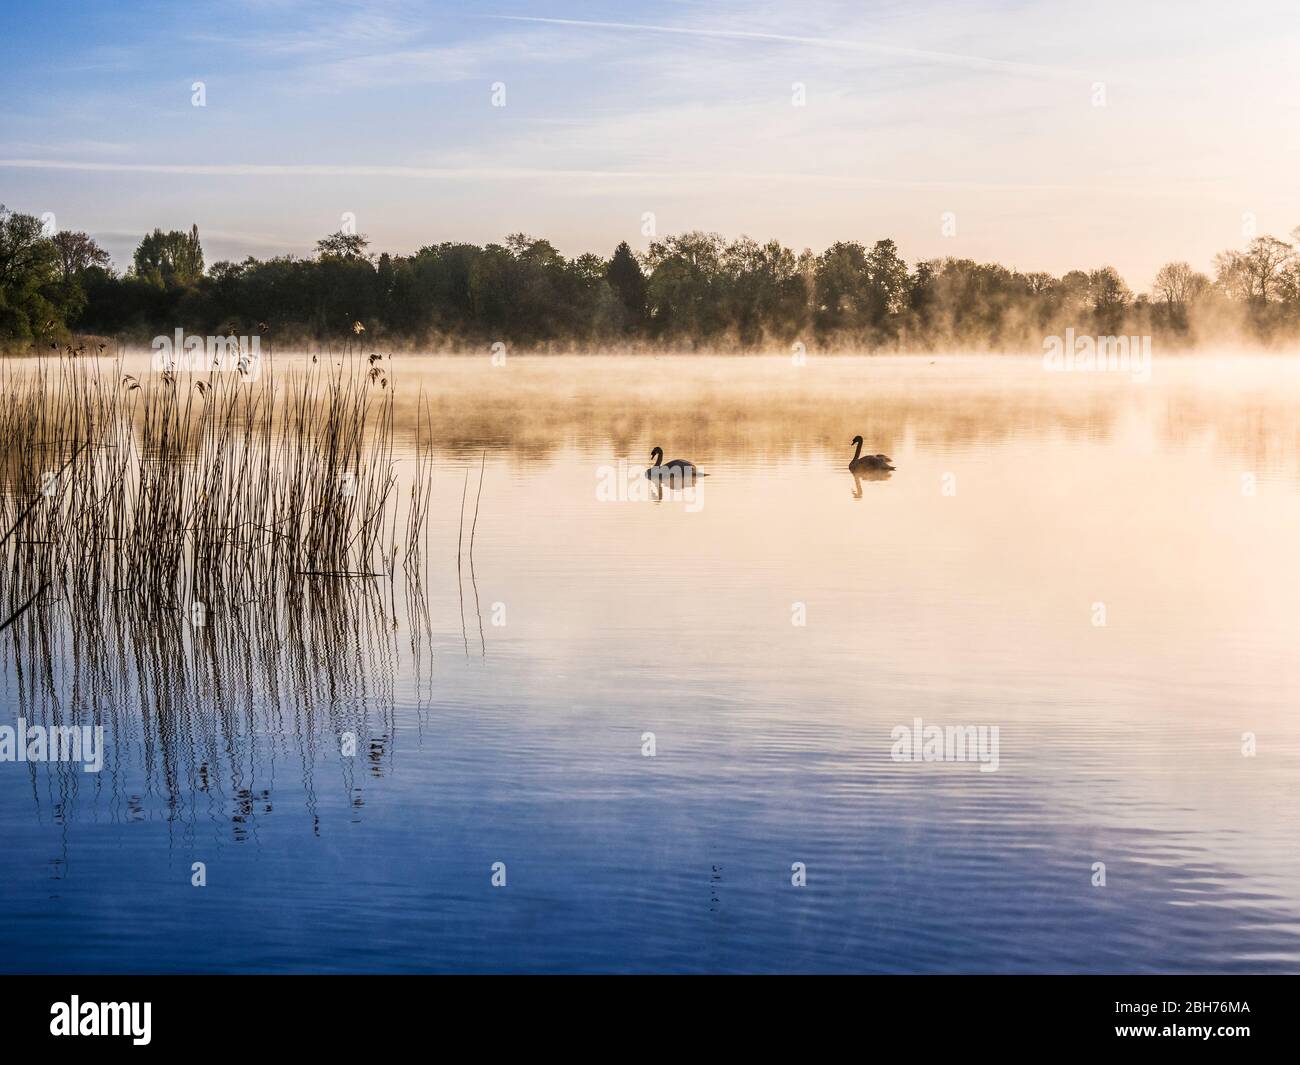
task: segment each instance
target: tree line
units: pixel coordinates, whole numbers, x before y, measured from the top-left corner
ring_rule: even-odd
[[[1300,335],[1300,227],[1285,241],[1265,235],[1215,257],[1212,276],[1179,261],[1162,266],[1145,292],[1135,294],[1111,266],[1052,275],[951,257],[906,264],[892,240],[838,242],[818,254],[744,237],[729,241],[715,233],[689,232],[653,240],[641,255],[621,242],[607,258],[589,252],[567,259],[547,240],[516,233],[500,244],[439,243],[409,255],[373,254],[365,235],[340,231],[319,240],[314,254],[206,264],[197,228],[144,235],[126,271],[115,271],[107,253],[84,232],[46,232],[38,218],[0,208],[0,344],[8,350],[63,346],[86,334],[142,343],[178,328],[205,335],[261,333],[286,346],[362,341],[367,347],[473,349],[499,342],[524,350],[593,350],[624,346],[666,350],[786,350],[800,342],[809,350],[1040,350],[1044,336],[1070,329],[1102,335],[1151,335],[1186,346],[1223,339],[1289,343]]]

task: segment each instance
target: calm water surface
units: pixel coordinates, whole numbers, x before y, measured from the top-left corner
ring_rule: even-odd
[[[392,360],[404,454],[410,456],[415,393],[430,395],[438,467],[427,555],[417,579],[354,581],[349,592],[317,590],[272,632],[237,616],[213,618],[200,637],[182,621],[141,631],[117,620],[59,617],[4,634],[0,723],[30,711],[104,723],[108,754],[98,775],[64,765],[0,763],[0,968],[9,971],[1300,971],[1300,564],[1300,376],[1295,359],[1157,360],[1152,380],[1044,373],[1036,359],[762,360],[744,359]],[[999,726],[1000,766],[893,761],[891,729],[923,722]],[[655,444],[711,473],[695,498],[646,498],[641,472]],[[889,479],[858,481],[845,469],[856,433],[898,465]],[[462,494],[466,546],[482,462],[482,492],[471,566],[457,559]],[[206,863],[207,887],[191,887],[192,863]],[[358,735],[355,757],[339,753],[344,733]],[[507,886],[491,886],[494,862],[505,862]],[[791,886],[794,862],[806,864],[807,886]]]

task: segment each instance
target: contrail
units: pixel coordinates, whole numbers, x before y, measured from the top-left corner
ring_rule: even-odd
[[[588,28],[647,32],[712,38],[761,41],[810,45],[848,51],[883,54],[943,64],[1027,74],[1040,77],[1063,78],[1093,78],[1090,74],[1058,66],[1050,66],[874,43],[865,41],[721,29],[704,29],[628,23],[506,15],[487,15],[491,19]]]

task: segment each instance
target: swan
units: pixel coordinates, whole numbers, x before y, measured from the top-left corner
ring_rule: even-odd
[[[881,454],[863,456],[861,453],[863,444],[863,437],[855,436],[851,442],[857,448],[848,468],[852,471],[859,472],[873,470],[893,471],[896,467],[891,464],[892,460],[888,456]]]
[[[653,465],[645,471],[647,478],[656,481],[661,480],[667,473],[669,482],[688,482],[697,477],[709,476],[699,471],[693,463],[685,460],[675,459],[662,464],[663,449],[657,446],[652,449],[651,456]]]

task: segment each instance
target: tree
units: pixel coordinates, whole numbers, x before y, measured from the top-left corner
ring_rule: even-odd
[[[876,242],[865,261],[867,288],[867,311],[872,325],[878,327],[884,325],[887,319],[899,313],[906,307],[910,284],[909,271],[905,263],[898,254],[895,243],[888,238]]]
[[[756,347],[769,338],[788,341],[794,338],[804,325],[807,303],[807,293],[799,262],[793,252],[774,240],[761,245],[747,237],[741,237],[727,247],[723,255],[724,295],[727,317],[740,343],[746,347]]]
[[[1292,309],[1300,308],[1300,254],[1293,254],[1279,275],[1277,285],[1278,297]],[[1300,226],[1289,234],[1296,245],[1300,245]]]
[[[594,253],[583,253],[572,260],[569,267],[573,277],[577,279],[583,288],[586,289],[604,282],[607,264],[600,256]]]
[[[1183,308],[1204,292],[1209,285],[1209,279],[1203,274],[1196,271],[1185,261],[1166,263],[1157,273],[1152,286],[1157,296],[1170,308]]]
[[[61,231],[51,238],[58,255],[63,279],[67,283],[76,280],[91,266],[106,267],[110,261],[110,255],[84,232]]]
[[[935,274],[940,264],[934,260],[926,261],[917,262],[912,275],[908,297],[908,305],[916,320],[925,325],[929,324],[935,298]]]
[[[724,329],[725,319],[721,298],[723,283],[722,260],[726,245],[722,237],[715,233],[692,231],[653,242],[645,255],[650,274],[647,286],[647,301],[656,332],[663,336],[674,336],[694,343],[714,339]]]
[[[515,233],[506,237],[506,247],[516,260],[531,265],[545,268],[559,265],[563,262],[563,258],[555,247],[547,240],[532,237],[523,233]]]
[[[1111,333],[1119,329],[1124,310],[1132,300],[1132,292],[1114,268],[1107,266],[1090,272],[1087,277],[1089,303],[1099,326]]]
[[[44,236],[42,220],[34,216],[10,212],[0,203],[0,287],[11,289],[24,283],[34,276],[46,279],[54,262],[54,248],[49,239]]]
[[[62,329],[70,293],[60,291],[58,285],[58,258],[53,241],[44,235],[42,221],[34,216],[11,212],[0,204],[0,337],[25,340]]]
[[[817,258],[813,282],[814,323],[821,335],[842,331],[858,334],[892,334],[913,293],[912,278],[893,241],[886,239],[876,242],[869,251],[857,242],[837,242]]]
[[[866,252],[861,244],[854,242],[837,242],[823,252],[815,261],[813,294],[814,310],[814,323],[819,333],[824,335],[858,327],[862,314],[862,295],[866,274]]]
[[[640,323],[646,315],[647,282],[640,266],[626,241],[617,246],[605,270],[606,280],[627,312],[629,321],[634,324]]]
[[[142,240],[133,257],[133,264],[136,275],[158,286],[194,284],[202,277],[204,269],[203,254],[196,223],[188,233],[173,230],[165,233],[158,228]]]
[[[385,252],[379,256],[376,266],[376,288],[379,313],[384,317],[388,318],[391,308],[396,273],[396,269],[392,257],[389,253]]]
[[[1053,293],[1058,283],[1056,278],[1046,272],[1030,272],[1022,275],[1030,295],[1041,296],[1047,296]]]
[[[328,258],[352,260],[369,258],[365,250],[370,243],[367,237],[362,234],[345,232],[341,230],[315,242],[318,259],[330,259]]]
[[[1270,236],[1263,236],[1253,239],[1246,252],[1226,251],[1215,257],[1218,284],[1230,295],[1243,301],[1264,304],[1268,303],[1293,256],[1292,245]]]

